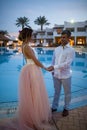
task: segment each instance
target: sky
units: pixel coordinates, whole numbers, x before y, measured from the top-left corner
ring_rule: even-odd
[[[0,30],[7,30],[9,34],[10,33],[14,33],[19,31],[20,29],[21,31],[21,27],[18,27],[15,25],[17,18],[24,17],[24,16],[28,18],[29,20],[29,25],[35,30],[40,29],[40,26],[36,25],[34,22],[35,19],[40,16],[45,16],[48,21],[51,24],[48,26],[44,26],[44,30],[46,27],[50,28],[54,27],[55,24],[62,25],[64,24],[64,21],[71,22],[69,21],[74,20],[76,22],[86,21],[87,19],[87,0],[0,0]]]

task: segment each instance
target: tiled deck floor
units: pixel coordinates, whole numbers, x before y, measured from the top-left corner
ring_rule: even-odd
[[[59,129],[60,130],[87,130],[87,106],[82,106],[84,107],[80,107],[75,109],[70,110],[69,115],[70,116],[64,117],[61,116],[61,111],[59,114],[58,112],[53,114],[53,116]]]
[[[58,126],[59,130],[87,130],[87,106],[82,106],[84,107],[75,108],[77,109],[70,110],[69,115],[70,116],[64,117],[61,116],[61,112],[55,112],[53,115],[53,117],[55,121],[57,126]],[[1,124],[8,120],[8,118],[4,118],[6,119],[0,119],[0,124]]]
[[[53,118],[55,122],[58,127],[59,130],[87,130],[87,105],[85,106],[80,107],[70,110],[69,112],[69,116],[65,117],[62,117],[61,112],[57,112],[53,113]],[[15,109],[11,111],[9,115],[8,113],[8,116],[0,119],[0,124],[4,124],[9,118],[14,118],[14,114],[16,111],[16,109]]]

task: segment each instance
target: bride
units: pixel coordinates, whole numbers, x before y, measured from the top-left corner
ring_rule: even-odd
[[[44,81],[43,75],[41,69],[42,68],[46,70],[48,69],[40,62],[39,62],[33,49],[29,46],[29,42],[31,41],[31,38],[33,30],[30,28],[25,28],[21,31],[20,31],[18,39],[22,41],[22,51],[24,56],[26,60],[26,63],[22,69],[20,74],[19,85],[19,101],[17,118],[16,120],[12,122],[12,121],[8,123],[2,127],[3,129],[1,130],[5,130],[6,127],[6,130],[56,130],[54,126],[49,122],[52,120],[52,116],[50,106],[49,100],[45,86]]]

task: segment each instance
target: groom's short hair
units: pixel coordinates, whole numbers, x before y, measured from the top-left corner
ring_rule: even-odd
[[[61,35],[67,34],[68,38],[69,37],[71,36],[71,32],[70,31],[66,29],[67,30],[63,30],[61,34],[63,34]]]

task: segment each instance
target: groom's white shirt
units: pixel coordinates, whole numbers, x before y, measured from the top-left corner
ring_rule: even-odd
[[[68,44],[64,46],[64,49],[63,46],[61,46],[57,47],[54,51],[53,57],[52,64],[54,67],[54,77],[61,79],[65,79],[70,77],[71,75],[71,71],[70,67],[71,69],[71,64],[75,56],[75,53],[74,48],[72,48],[69,44],[68,42]]]

